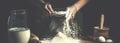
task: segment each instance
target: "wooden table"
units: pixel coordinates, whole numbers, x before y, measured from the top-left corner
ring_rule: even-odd
[[[81,40],[81,43],[93,43],[93,41],[87,40]],[[28,42],[31,43],[42,43],[37,41],[33,40],[35,41]]]
[[[34,35],[36,34],[31,34],[31,38],[29,42],[30,43],[41,43],[38,37],[39,36]],[[84,43],[93,43],[93,41],[92,40],[82,39],[81,38],[81,42]]]
[[[87,40],[80,40],[84,43],[93,43],[93,41]]]

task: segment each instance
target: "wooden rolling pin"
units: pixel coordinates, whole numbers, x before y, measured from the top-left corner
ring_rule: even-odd
[[[102,14],[101,17],[100,28],[101,29],[103,29],[104,25],[104,14]]]

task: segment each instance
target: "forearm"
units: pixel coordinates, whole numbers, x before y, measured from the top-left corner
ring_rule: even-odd
[[[44,0],[40,0],[41,3],[45,4],[46,2]]]
[[[88,1],[89,0],[78,0],[78,2],[77,2],[72,6],[75,6],[77,10],[81,9]]]

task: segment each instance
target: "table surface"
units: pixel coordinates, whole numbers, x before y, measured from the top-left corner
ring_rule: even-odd
[[[82,43],[93,43],[93,41],[87,40],[81,40]],[[41,42],[34,41],[32,42],[28,42],[31,43],[39,43]]]
[[[82,40],[83,43],[93,43],[93,41],[87,40]]]
[[[39,40],[39,42],[36,40],[38,38],[38,36],[36,36],[35,34],[31,34],[31,39],[33,39],[33,40],[30,40],[30,43],[39,43],[41,40],[38,39]],[[84,38],[80,39],[82,43],[93,43],[93,41],[88,39],[83,39]],[[35,40],[34,39],[35,39]]]

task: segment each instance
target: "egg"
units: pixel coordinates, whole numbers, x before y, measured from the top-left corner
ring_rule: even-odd
[[[106,42],[113,42],[112,39],[107,39]]]
[[[101,42],[105,42],[106,40],[103,36],[99,36],[98,40]]]

